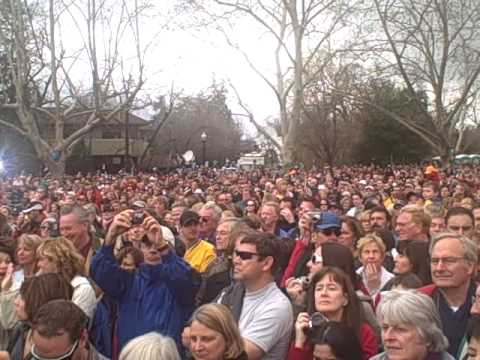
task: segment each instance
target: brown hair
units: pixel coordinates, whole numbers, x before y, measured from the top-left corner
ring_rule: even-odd
[[[88,316],[76,305],[73,302],[65,300],[54,300],[43,305],[36,313],[32,322],[32,329],[42,336],[49,338],[56,336],[60,336],[64,332],[68,334],[69,339],[72,344],[79,340],[83,331],[87,329],[88,323]]]
[[[221,334],[225,340],[226,348],[223,359],[231,360],[236,359],[241,355],[244,350],[244,344],[237,324],[232,314],[228,308],[220,304],[212,303],[210,304],[206,304],[198,308],[193,314],[191,320],[191,324],[195,321]]]
[[[134,261],[135,268],[136,267],[137,267],[144,261],[144,257],[142,252],[138,249],[132,246],[127,246],[119,250],[119,251],[116,257],[118,263],[121,264],[124,259],[127,255],[131,254]]]
[[[332,280],[340,285],[345,296],[348,302],[344,309],[341,322],[350,327],[359,335],[361,325],[364,319],[363,311],[361,307],[359,299],[355,292],[355,291],[349,276],[342,270],[336,267],[332,267],[326,266],[313,276],[310,282],[307,297],[307,310],[310,315],[317,311],[315,307],[315,288],[317,283],[327,276],[331,276]]]
[[[60,299],[70,300],[73,295],[73,288],[68,281],[64,279],[61,275],[53,273],[49,273],[25,278],[25,279],[20,288],[20,294],[25,303],[25,310],[28,320],[32,320],[40,307],[51,300]]]
[[[66,280],[71,281],[76,275],[80,275],[84,276],[84,264],[85,260],[75,247],[72,242],[64,237],[59,237],[57,238],[48,238],[39,246],[36,253],[37,259],[40,257],[45,257],[56,264],[58,269],[58,273],[62,275]]]

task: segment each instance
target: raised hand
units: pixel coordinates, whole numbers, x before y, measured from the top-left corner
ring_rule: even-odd
[[[307,312],[300,312],[295,323],[295,347],[299,348],[303,348],[307,340],[307,337],[305,331],[308,330],[310,318]]]
[[[133,210],[125,210],[115,216],[108,230],[107,235],[105,239],[105,245],[113,245],[117,237],[127,231],[132,225],[132,220]]]

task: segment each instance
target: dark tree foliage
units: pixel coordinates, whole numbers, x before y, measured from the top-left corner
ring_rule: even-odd
[[[360,136],[360,141],[355,147],[354,160],[359,162],[366,163],[372,162],[384,164],[392,162],[398,163],[415,162],[422,160],[430,154],[430,146],[417,135],[386,115],[379,111],[372,105],[363,105],[361,115],[364,126]],[[418,123],[427,124],[431,123],[431,119],[425,119],[425,113],[418,109],[416,101],[410,97],[407,90],[399,88],[391,81],[372,80],[368,91],[371,104],[376,104],[402,116],[407,117]],[[425,94],[418,94],[423,99],[422,106],[429,106]]]

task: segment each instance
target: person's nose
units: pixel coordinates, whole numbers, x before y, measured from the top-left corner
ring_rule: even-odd
[[[390,341],[394,339],[393,334],[392,327],[391,329],[390,327],[383,331],[383,335],[382,336],[384,341]]]
[[[203,348],[203,343],[200,341],[196,340],[192,342],[192,350],[197,351],[201,351]]]

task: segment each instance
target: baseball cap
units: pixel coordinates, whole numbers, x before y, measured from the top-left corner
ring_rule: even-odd
[[[30,213],[32,211],[43,211],[44,209],[43,204],[39,202],[32,202],[28,208],[24,210],[23,209],[23,213]]]
[[[185,210],[180,217],[180,221],[179,219],[180,226],[187,226],[193,224],[198,224],[200,220],[200,219],[199,215],[195,212],[191,210]]]
[[[319,231],[328,229],[333,228],[338,228],[338,230],[341,226],[341,219],[335,214],[331,212],[324,212],[313,215],[313,219],[314,229]]]

